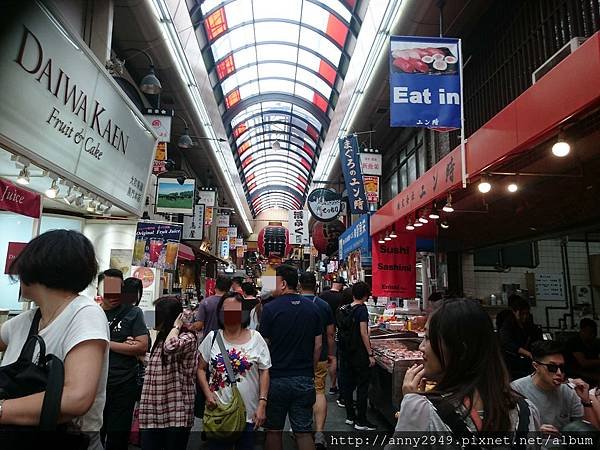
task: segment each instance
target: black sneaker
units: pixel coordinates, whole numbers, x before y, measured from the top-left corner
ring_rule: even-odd
[[[361,431],[374,431],[377,429],[374,425],[367,421],[362,422],[356,421],[355,420],[354,427],[355,429]]]
[[[343,408],[345,408],[345,403],[343,399],[338,399],[336,402],[338,407]]]
[[[331,387],[329,391],[329,395],[337,395],[339,393],[339,389],[336,387]]]

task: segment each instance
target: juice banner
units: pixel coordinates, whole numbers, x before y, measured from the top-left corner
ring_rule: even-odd
[[[138,222],[136,232],[136,238],[134,246],[132,265],[136,266],[157,268],[170,271],[175,270],[178,250],[182,234],[182,224],[172,224],[160,223]]]

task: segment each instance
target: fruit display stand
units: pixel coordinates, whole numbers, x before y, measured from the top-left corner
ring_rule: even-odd
[[[395,414],[399,409],[402,398],[402,386],[405,374],[408,368],[416,363],[422,362],[422,353],[417,351],[422,339],[418,337],[403,338],[391,337],[395,334],[389,333],[389,338],[379,333],[371,338],[371,344],[377,364],[373,370],[372,379],[369,391],[369,402],[371,407],[380,413],[392,425],[396,423]]]

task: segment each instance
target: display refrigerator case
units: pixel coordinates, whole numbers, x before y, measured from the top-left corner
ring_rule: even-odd
[[[380,412],[391,425],[395,423],[395,413],[399,411],[402,398],[402,386],[405,374],[408,368],[414,364],[423,362],[422,354],[418,349],[422,339],[417,337],[405,338],[392,337],[386,338],[378,336],[370,340],[376,362],[372,380],[369,391],[369,400],[371,407]]]

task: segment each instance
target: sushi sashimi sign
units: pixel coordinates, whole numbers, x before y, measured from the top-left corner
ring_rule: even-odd
[[[462,121],[461,43],[460,39],[392,36],[390,50],[390,119],[392,127],[419,127],[449,129],[461,128]]]
[[[372,292],[374,296],[390,297],[407,299],[416,297],[416,235],[412,233],[399,233],[397,238],[387,241],[383,244],[379,244],[377,237],[372,237],[372,265],[373,269],[372,282]]]

